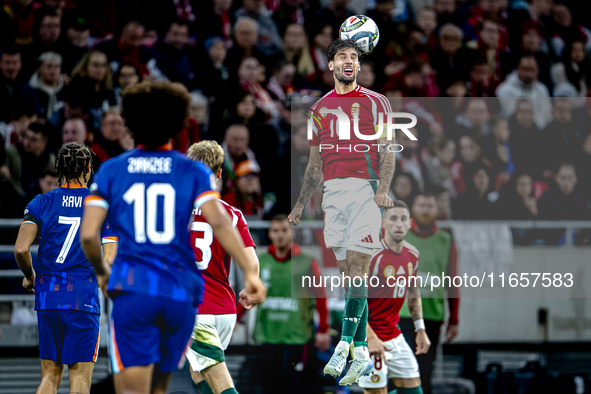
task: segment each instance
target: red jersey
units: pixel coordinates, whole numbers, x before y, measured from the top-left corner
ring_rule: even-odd
[[[203,303],[199,306],[199,314],[236,314],[236,302],[235,295],[228,278],[230,270],[231,256],[226,252],[218,241],[213,235],[213,230],[202,215],[200,210],[195,210],[190,235],[196,263],[204,278],[205,288]],[[245,219],[241,211],[220,200],[219,200],[232,219],[232,224],[239,232],[245,247],[255,247]]]
[[[398,324],[400,318],[399,313],[405,301],[409,282],[408,276],[416,276],[419,263],[419,252],[414,246],[405,241],[401,252],[397,253],[390,249],[382,238],[382,249],[373,255],[369,269],[370,275],[379,278],[379,284],[375,286],[370,286],[368,299],[369,315],[368,323],[381,341],[391,340],[401,334]],[[406,282],[402,281],[399,277],[406,277]],[[397,286],[404,283],[406,286]],[[389,276],[393,278],[388,281]],[[378,283],[373,279],[374,284]]]
[[[320,154],[323,164],[324,181],[339,177],[353,177],[367,179],[379,179],[379,153],[386,146],[377,146],[377,140],[363,140],[357,137],[354,131],[353,117],[356,112],[359,116],[358,127],[360,135],[376,135],[378,125],[383,124],[382,135],[386,133],[387,114],[393,111],[387,98],[380,94],[364,88],[358,85],[353,91],[340,95],[334,89],[313,105],[310,111],[313,118],[313,131],[310,146],[320,146]],[[350,139],[339,139],[338,123],[337,116],[333,114],[321,115],[320,111],[324,108],[331,110],[340,109],[349,117],[350,125]]]

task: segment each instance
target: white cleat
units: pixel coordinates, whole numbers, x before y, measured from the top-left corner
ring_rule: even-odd
[[[366,360],[361,360],[357,359],[350,361],[351,365],[346,375],[340,380],[339,385],[344,386],[348,386],[354,383],[357,383],[360,377],[364,376],[369,375],[375,372],[374,368],[373,363],[370,358]]]
[[[331,357],[331,358],[324,368],[324,375],[330,375],[334,377],[339,377],[342,373],[346,364],[347,357],[349,352],[348,349],[344,349],[339,352],[335,351]]]

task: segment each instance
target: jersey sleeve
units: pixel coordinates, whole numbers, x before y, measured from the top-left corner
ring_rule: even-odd
[[[387,135],[387,114],[393,112],[391,105],[388,99],[384,96],[380,94],[377,94],[376,97],[377,106],[377,110],[374,116],[378,117],[382,114],[382,119],[376,118],[374,119],[375,129],[377,131],[381,122],[383,124],[382,133],[378,138],[378,139],[383,137]]]
[[[111,243],[116,243],[118,242],[118,238],[112,230],[108,221],[109,220],[106,220],[103,226],[102,233],[102,244]]]
[[[211,170],[202,163],[198,162],[191,162],[195,164],[194,172],[195,192],[194,209],[200,209],[201,205],[210,200],[222,198],[216,188],[216,179]]]
[[[22,223],[29,223],[34,224],[38,226],[40,225],[40,203],[41,195],[37,195],[26,207],[24,211],[24,219]]]
[[[312,129],[312,133],[311,138],[307,137],[309,141],[310,146],[320,146],[320,140],[319,136],[321,131],[322,131],[326,128],[326,122],[323,117],[318,111],[321,107],[319,101],[311,107],[308,116],[308,121],[306,130],[306,134],[308,133],[308,129],[311,121]]]
[[[236,227],[241,237],[245,247],[256,247],[255,243],[252,238],[246,221],[241,211],[236,209],[235,212],[238,216],[238,222]]]
[[[90,187],[91,194],[85,198],[84,205],[87,206],[98,206],[108,210],[109,208],[110,183],[109,178],[109,170],[110,166],[105,162],[95,177],[95,181]]]

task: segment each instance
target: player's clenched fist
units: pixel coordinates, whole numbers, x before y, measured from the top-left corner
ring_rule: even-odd
[[[415,354],[417,355],[422,354],[426,354],[429,349],[431,342],[428,337],[424,329],[419,329],[417,332],[415,340],[417,346]]]
[[[378,191],[374,197],[374,200],[380,209],[389,209],[393,207],[393,203],[392,199],[388,196],[387,192],[382,192]]]
[[[295,226],[299,225],[303,210],[303,206],[302,204],[298,202],[294,207],[292,211],[289,215],[288,218],[288,222],[289,222]]]
[[[246,296],[244,302],[246,305],[250,305],[252,306],[260,304],[265,300],[267,292],[266,288],[261,281],[258,275],[251,275],[245,278],[245,287],[244,291]]]

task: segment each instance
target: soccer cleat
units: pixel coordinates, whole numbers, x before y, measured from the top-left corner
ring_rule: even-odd
[[[338,377],[341,375],[346,364],[347,357],[349,352],[348,349],[343,349],[342,351],[333,353],[329,361],[323,369],[324,375],[329,375],[334,377]]]
[[[357,359],[350,361],[351,365],[346,375],[340,380],[339,385],[343,386],[347,386],[358,382],[359,378],[363,376],[369,375],[375,372],[372,360],[371,359],[363,360]]]

